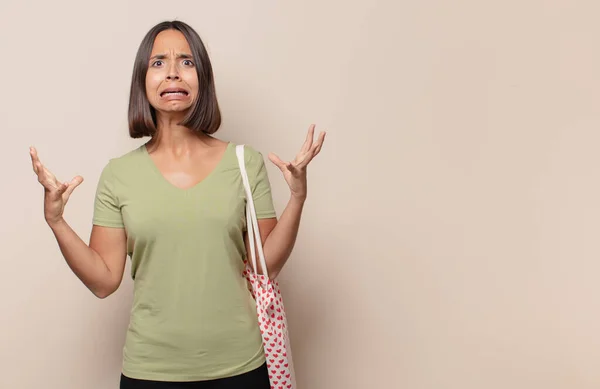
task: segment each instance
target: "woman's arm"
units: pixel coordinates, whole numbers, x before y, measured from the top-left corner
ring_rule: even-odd
[[[293,250],[299,230],[302,212],[305,200],[292,196],[290,199],[279,220],[266,239],[263,249],[270,277],[275,278],[282,269]]]
[[[267,267],[269,278],[274,279],[278,275],[293,251],[299,229],[301,217],[305,199],[297,198],[292,195],[278,222],[276,218],[259,219],[258,224],[263,246],[263,251]],[[257,263],[259,274],[263,274],[262,268],[258,259],[258,250],[256,253]],[[250,250],[247,234],[246,237],[246,249],[249,254]]]
[[[116,290],[121,282],[125,264],[126,254],[126,235],[123,228],[110,228],[93,226],[89,246],[78,236],[63,218],[64,209],[74,189],[83,182],[82,176],[77,176],[67,183],[60,182],[40,161],[36,149],[32,147],[30,151],[33,169],[44,189],[44,217],[57,240],[60,249],[68,265],[76,275],[97,297],[102,298],[106,297]]]
[[[268,269],[269,277],[273,280],[279,274],[293,250],[299,229],[303,209],[307,196],[307,166],[320,151],[327,133],[321,132],[316,142],[313,143],[315,125],[310,125],[303,147],[292,162],[284,162],[277,156],[271,153],[268,158],[282,171],[284,178],[290,187],[291,197],[278,222],[276,218],[262,219],[258,221],[265,258]],[[249,253],[248,240],[246,236],[246,248]],[[260,265],[257,263],[261,274]]]
[[[99,298],[106,298],[117,290],[122,280],[126,259],[126,235],[123,228],[114,228],[102,227],[94,225],[91,234],[89,247],[62,218],[60,221],[49,224],[56,238],[62,254],[70,268],[75,274],[93,294]]]

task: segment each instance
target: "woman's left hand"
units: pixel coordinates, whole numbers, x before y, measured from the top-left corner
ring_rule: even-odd
[[[296,156],[294,160],[290,162],[284,162],[276,155],[272,153],[269,154],[270,161],[278,167],[282,172],[286,181],[289,185],[292,197],[303,200],[307,198],[307,166],[320,151],[324,141],[326,133],[322,131],[319,135],[318,139],[313,143],[315,126],[314,124],[309,127],[306,139],[300,151]]]

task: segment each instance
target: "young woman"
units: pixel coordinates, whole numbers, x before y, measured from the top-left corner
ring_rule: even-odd
[[[44,214],[68,265],[80,280],[99,298],[104,298],[116,291],[122,280],[127,255],[131,257],[134,298],[123,354],[121,388],[209,388],[268,389],[269,381],[254,302],[242,273],[244,260],[249,249],[246,233],[245,196],[234,144],[213,137],[221,122],[211,63],[201,38],[188,24],[174,21],[160,23],[151,29],[141,42],[134,65],[129,104],[129,131],[132,138],[150,137],[147,143],[107,163],[102,172],[97,188],[91,237],[88,246],[71,228],[63,218],[64,207],[73,191],[84,179],[79,176],[64,184],[42,165],[34,148],[30,150],[34,170],[45,190]],[[325,132],[314,141],[314,124],[294,161],[285,162],[272,153],[269,158],[282,172],[291,192],[289,201],[278,221],[273,205],[270,186],[262,155],[246,145],[245,162],[251,185],[269,276],[275,278],[286,262],[293,248],[307,194],[306,167],[322,148]]]

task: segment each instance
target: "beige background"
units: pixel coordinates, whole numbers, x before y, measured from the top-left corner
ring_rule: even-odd
[[[28,145],[37,145],[41,158],[62,180],[81,173],[86,179],[68,204],[67,221],[88,240],[96,180],[107,160],[140,144],[127,138],[126,109],[132,65],[137,46],[148,28],[163,19],[180,18],[196,28],[210,49],[225,120],[220,137],[292,158],[312,121],[329,133],[324,149],[310,168],[310,194],[297,247],[282,277],[301,389],[340,388],[408,388],[413,389],[600,388],[600,264],[600,185],[598,181],[600,131],[600,3],[580,0],[450,1],[163,1],[102,2],[1,0],[0,7],[0,58],[1,176],[0,389],[116,389],[132,288],[128,273],[120,290],[106,300],[96,300],[68,269],[42,216],[42,191],[29,165]],[[289,192],[279,172],[268,162],[277,209],[282,211]]]

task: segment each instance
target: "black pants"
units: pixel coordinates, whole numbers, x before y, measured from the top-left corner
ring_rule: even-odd
[[[270,385],[267,367],[266,363],[257,369],[243,374],[231,377],[205,381],[183,382],[175,382],[151,381],[134,379],[121,375],[120,389],[270,389]]]

